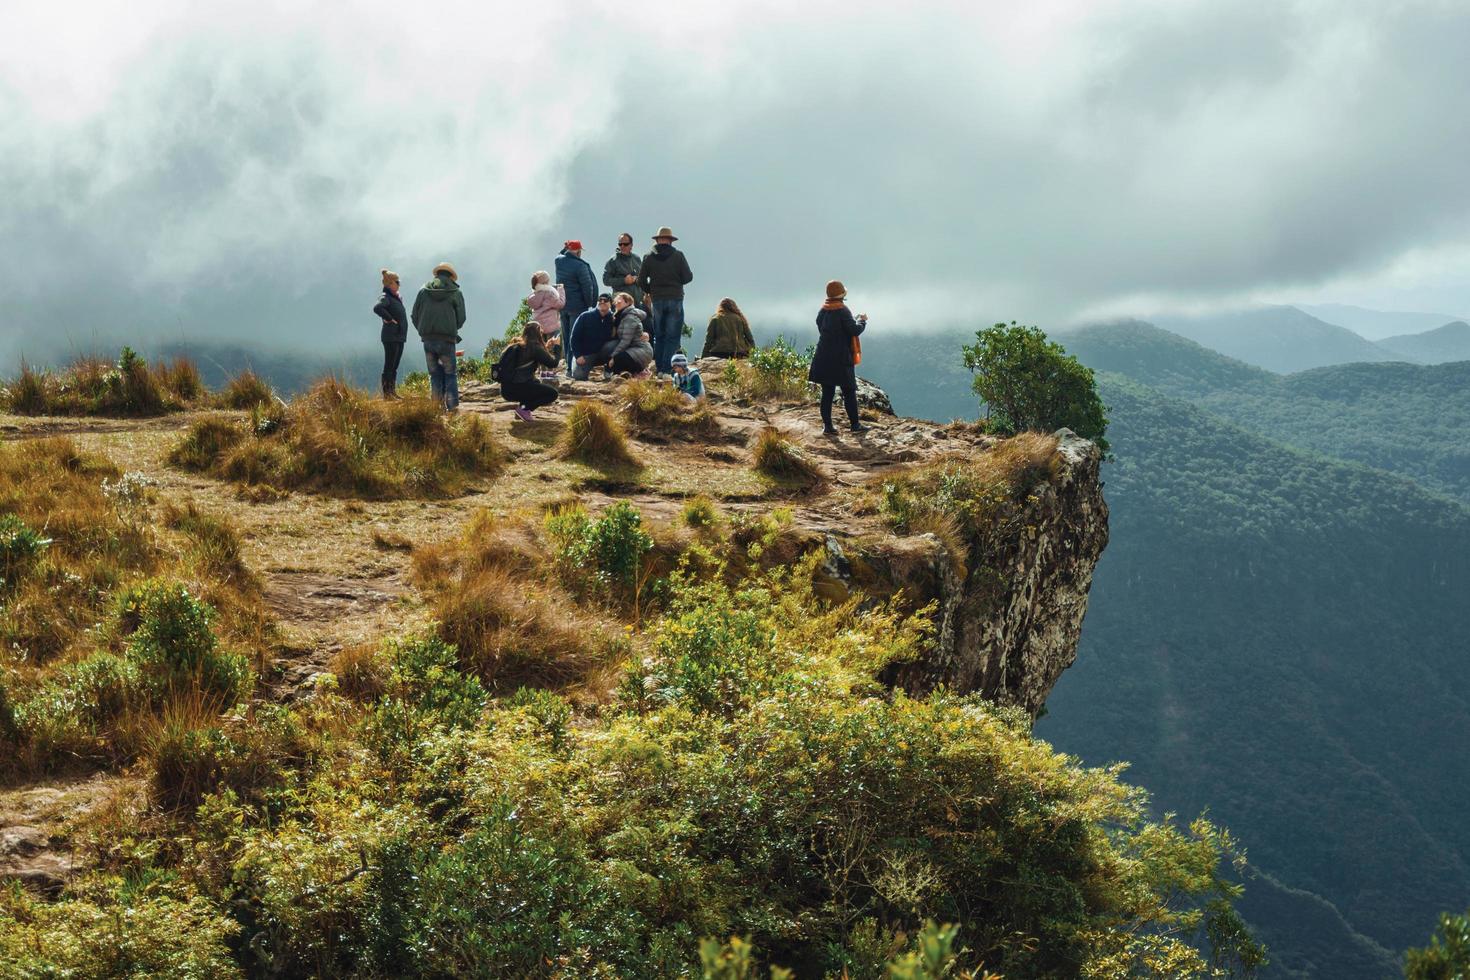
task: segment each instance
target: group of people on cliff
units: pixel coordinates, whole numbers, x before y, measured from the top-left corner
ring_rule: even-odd
[[[655,232],[653,248],[640,258],[634,252],[631,234],[619,235],[614,255],[605,263],[601,282],[611,291],[599,291],[579,240],[568,240],[555,261],[555,281],[549,271],[534,272],[526,301],[531,316],[520,334],[507,347],[492,371],[505,399],[516,404],[515,416],[528,422],[536,409],[557,400],[559,389],[552,383],[564,369],[567,378],[586,381],[599,369],[603,378],[654,376],[664,378],[693,400],[704,397],[704,383],[679,346],[684,331],[684,287],[694,279],[686,256],[672,244],[678,239],[667,225]],[[384,348],[383,397],[396,397],[396,380],[411,321],[423,344],[432,396],[451,412],[457,409],[459,398],[456,357],[466,318],[465,303],[454,266],[445,261],[433,267],[431,280],[418,291],[411,312],[405,308],[398,274],[381,269],[383,292],[373,311],[382,320],[381,339]],[[826,298],[816,320],[819,336],[808,378],[822,387],[821,411],[826,433],[836,433],[831,414],[836,391],[841,390],[852,431],[865,431],[858,414],[854,366],[861,360],[859,336],[866,327],[866,316],[854,317],[845,304],[846,288],[836,280],[827,283]],[[725,298],[709,321],[701,357],[745,358],[756,348],[749,322],[733,299]]]

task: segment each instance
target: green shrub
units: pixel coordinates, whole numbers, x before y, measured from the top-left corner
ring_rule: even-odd
[[[778,337],[772,344],[754,349],[748,359],[727,359],[720,381],[723,388],[733,396],[748,401],[791,401],[804,402],[812,400],[812,389],[807,379],[813,352],[809,347],[805,353],[798,352],[784,337]]]
[[[1004,432],[1040,431],[1050,433],[1064,426],[1097,443],[1104,452],[1108,451],[1106,409],[1098,395],[1093,372],[1034,326],[1019,326],[1013,322],[976,331],[976,343],[962,347],[965,366],[974,373],[973,388],[986,406],[992,430]]]
[[[645,557],[653,547],[653,540],[643,529],[641,513],[627,501],[618,501],[593,520],[580,508],[557,511],[547,516],[545,524],[557,551],[557,560],[564,576],[582,596],[607,595],[614,600],[631,605],[639,593]]]
[[[717,506],[711,498],[703,494],[699,494],[687,500],[681,511],[681,518],[686,525],[692,528],[709,528],[717,526],[720,522],[720,514]]]
[[[225,980],[246,975],[232,956],[232,943],[241,926],[205,900],[166,879],[141,882],[112,877],[89,882],[81,895],[53,903],[37,898],[20,888],[0,889],[0,975],[8,977],[97,977],[120,978],[169,977],[181,980]]]
[[[124,630],[131,632],[127,645],[127,658],[137,664],[158,698],[190,689],[216,699],[220,704],[232,704],[247,694],[254,682],[247,657],[219,649],[212,625],[216,610],[192,595],[184,584],[151,579],[127,591],[119,603],[119,620]]]
[[[1470,910],[1458,916],[1446,913],[1440,916],[1438,927],[1428,946],[1408,950],[1405,955],[1404,971],[1406,980],[1461,980],[1470,975]]]
[[[50,539],[44,538],[13,513],[0,514],[0,593],[9,588],[13,588],[51,543]]]

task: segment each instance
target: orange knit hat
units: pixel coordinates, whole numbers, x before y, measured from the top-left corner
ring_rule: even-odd
[[[840,299],[846,297],[847,291],[842,282],[837,280],[832,280],[827,283],[826,288],[826,295],[827,299],[832,300]]]

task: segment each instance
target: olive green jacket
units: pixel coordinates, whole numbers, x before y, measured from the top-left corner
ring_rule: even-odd
[[[701,356],[738,357],[748,357],[756,346],[747,320],[742,315],[721,311],[710,318],[703,349]]]

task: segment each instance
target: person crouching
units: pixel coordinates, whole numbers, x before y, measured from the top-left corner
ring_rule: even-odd
[[[595,306],[579,314],[573,324],[571,336],[574,380],[587,381],[593,367],[606,365],[616,347],[614,335],[613,295],[604,292],[598,298]]]
[[[554,369],[558,367],[558,359],[547,349],[540,325],[533,321],[526,324],[520,337],[509,345],[500,360],[501,391],[503,399],[519,404],[513,413],[522,421],[534,421],[533,411],[556,400],[558,396],[558,389],[535,379],[538,366]]]
[[[654,359],[654,349],[644,334],[645,312],[635,305],[631,294],[619,291],[614,297],[616,343],[607,363],[607,369],[610,373],[636,375],[641,374]]]

